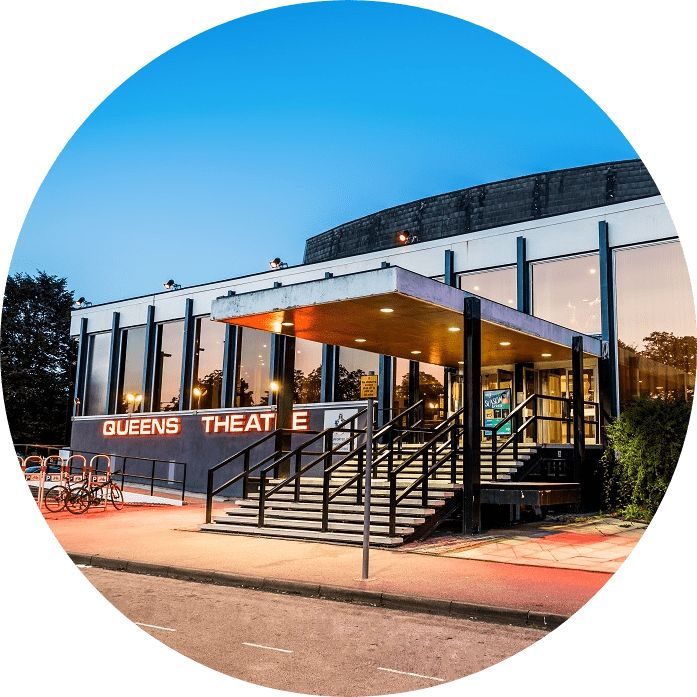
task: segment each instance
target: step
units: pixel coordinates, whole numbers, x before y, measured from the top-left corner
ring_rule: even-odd
[[[311,511],[286,509],[280,510],[265,508],[265,519],[318,521],[322,521],[322,511]],[[362,524],[364,520],[363,512],[354,513],[329,512],[327,520],[331,521]],[[421,525],[427,516],[405,516],[398,513],[395,519],[397,524],[410,527]],[[252,517],[257,521],[257,509],[243,508],[225,510],[225,514],[236,519],[242,517]],[[371,511],[371,523],[389,523],[389,513],[379,514]],[[216,522],[222,519],[215,518]]]
[[[308,502],[280,501],[272,500],[267,502],[264,510],[299,510],[322,511],[322,502]],[[406,506],[400,503],[398,507],[398,512],[403,515],[428,516],[435,514],[437,509],[444,505],[444,501],[438,501],[426,509],[419,506]],[[354,504],[338,504],[333,501],[329,505],[330,512],[363,513],[364,505]],[[240,507],[250,508],[254,510],[258,510],[258,500],[240,499],[234,502]],[[371,500],[371,514],[378,514],[389,513],[389,507]]]
[[[285,530],[273,528],[262,528],[233,525],[205,524],[199,528],[203,531],[227,534],[234,533],[264,537],[271,537],[301,540],[311,542],[332,542],[362,544],[363,540],[362,534],[331,532],[324,533],[320,531],[308,530]],[[386,535],[370,534],[369,541],[371,545],[382,546],[398,546],[404,543],[404,538],[399,536],[390,537]]]
[[[320,531],[320,520],[300,520],[269,517],[265,519],[264,527],[298,530]],[[224,516],[214,518],[214,523],[222,525],[228,525],[257,527],[257,516],[250,516],[246,517],[240,516]],[[363,523],[330,522],[330,532],[363,533]],[[383,524],[371,524],[370,530],[377,534],[387,534],[389,529],[387,522]],[[411,526],[398,526],[395,533],[403,536],[412,534],[415,528]]]
[[[432,507],[437,506],[439,501],[443,504],[446,499],[450,498],[454,495],[454,491],[447,492],[430,492],[427,501],[428,507]],[[270,499],[265,502],[269,505],[277,501],[292,501],[294,498],[293,492],[276,494]],[[342,504],[351,504],[355,502],[355,495],[342,495],[333,498],[332,503]],[[322,502],[322,497],[321,493],[308,493],[300,495],[303,502]],[[411,493],[404,499],[405,505],[414,504],[421,501],[421,493],[417,491]],[[375,501],[388,501],[388,491],[382,493],[378,492],[374,492]],[[249,500],[258,500],[258,494],[250,494]]]

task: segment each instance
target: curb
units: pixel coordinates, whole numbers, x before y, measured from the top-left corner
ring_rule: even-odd
[[[68,552],[68,556],[76,564],[117,571],[216,585],[245,588],[262,591],[367,605],[389,609],[423,613],[484,622],[521,626],[549,630],[559,627],[568,617],[556,614],[493,606],[436,598],[409,596],[371,590],[318,584],[299,581],[242,575],[220,571],[179,567]]]

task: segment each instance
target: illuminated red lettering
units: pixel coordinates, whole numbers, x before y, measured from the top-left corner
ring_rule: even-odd
[[[245,425],[245,414],[233,414],[229,416],[229,428],[228,432],[243,432]]]
[[[253,430],[258,431],[262,431],[261,426],[258,414],[251,414],[248,418],[247,423],[245,427],[245,431],[251,431]]]
[[[275,412],[266,412],[268,413],[263,413],[258,416],[264,421],[263,431],[268,431],[272,430],[275,420]]]
[[[114,420],[108,420],[103,422],[102,431],[103,436],[111,436],[115,435],[115,425],[116,425]]]
[[[294,411],[292,419],[292,430],[301,431],[305,431],[309,429],[309,413],[306,411]]]
[[[166,430],[167,434],[178,434],[180,431],[181,423],[181,419],[178,417],[168,417],[166,420]]]

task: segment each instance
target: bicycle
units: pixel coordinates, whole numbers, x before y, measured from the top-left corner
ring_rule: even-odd
[[[80,514],[85,512],[91,507],[102,507],[106,509],[108,502],[117,510],[121,510],[124,505],[123,493],[120,486],[114,482],[110,474],[105,475],[94,475],[89,478],[89,483],[71,492],[65,502],[66,507],[71,513]],[[105,481],[93,483],[97,476]]]

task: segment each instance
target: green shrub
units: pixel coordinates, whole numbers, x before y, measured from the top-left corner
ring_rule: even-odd
[[[691,403],[686,400],[641,398],[624,408],[619,418],[607,426],[608,447],[603,457],[605,505],[610,509],[621,509],[627,517],[649,519],[654,514],[664,495],[676,467],[686,434],[691,410]]]

